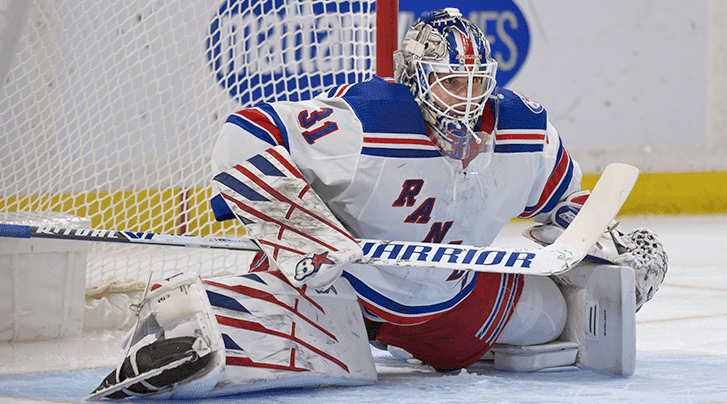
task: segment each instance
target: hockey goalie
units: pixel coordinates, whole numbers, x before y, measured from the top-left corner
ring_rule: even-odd
[[[588,259],[561,275],[551,277],[430,268],[354,264],[363,254],[356,238],[488,246],[511,218],[534,219],[537,223],[525,235],[543,246],[553,243],[574,218],[590,193],[580,188],[581,173],[540,104],[495,84],[496,67],[484,34],[453,8],[426,13],[412,25],[395,57],[395,79],[373,78],[364,82],[337,87],[308,101],[267,103],[231,114],[222,128],[212,156],[216,194],[210,202],[219,220],[240,220],[262,249],[251,265],[236,276],[204,280],[186,273],[153,285],[137,309],[139,322],[129,334],[124,360],[90,396],[94,398],[163,397],[211,397],[268,389],[328,385],[356,385],[374,383],[377,375],[369,344],[442,372],[464,368],[490,355],[498,369],[525,371],[580,366],[625,375],[634,373],[635,312],[657,292],[667,270],[667,257],[656,235],[646,228],[625,232],[613,225],[590,251]]]

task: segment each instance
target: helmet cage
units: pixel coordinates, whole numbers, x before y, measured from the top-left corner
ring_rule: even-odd
[[[396,80],[410,87],[432,136],[444,154],[457,159],[466,159],[471,151],[481,149],[470,147],[470,141],[482,143],[482,132],[479,137],[475,131],[488,100],[496,104],[496,78],[497,62],[491,57],[489,44],[480,29],[466,19],[455,9],[445,9],[423,15],[409,30],[402,45],[402,51],[395,53]],[[495,114],[498,108],[490,108]]]
[[[495,74],[497,62],[471,65],[453,65],[423,60],[418,60],[416,64],[418,97],[421,101],[421,106],[429,110],[432,116],[441,118],[445,121],[455,121],[464,123],[472,129],[481,116],[487,100],[493,92],[496,86]],[[466,84],[463,91],[453,91],[451,86],[446,83],[450,81]],[[432,90],[438,86],[443,93],[447,95],[447,100],[443,99]]]

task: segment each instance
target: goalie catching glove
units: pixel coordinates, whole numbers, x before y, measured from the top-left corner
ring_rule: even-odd
[[[613,222],[607,232],[589,252],[589,258],[618,265],[631,267],[634,271],[636,287],[636,311],[640,310],[644,303],[652,299],[663,281],[668,268],[668,258],[662,244],[654,232],[645,228],[639,228],[626,233],[617,228],[617,223]],[[554,208],[544,224],[530,227],[523,231],[524,236],[543,246],[552,244],[563,232],[573,220],[588,197],[589,191],[585,190],[574,193],[562,201]]]
[[[316,289],[327,289],[342,273],[341,265],[362,257],[363,252],[358,244],[313,190],[295,166],[287,150],[281,146],[276,146],[214,177],[213,183],[234,215],[241,220],[249,234],[258,241],[262,249],[273,262],[273,267],[280,270],[293,286],[299,287],[305,284]]]

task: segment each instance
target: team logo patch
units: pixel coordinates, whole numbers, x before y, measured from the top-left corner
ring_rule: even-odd
[[[335,265],[335,262],[327,257],[328,252],[320,254],[315,254],[311,257],[307,257],[303,259],[296,264],[295,279],[298,281],[303,281],[317,273],[323,264]]]
[[[524,104],[532,111],[537,114],[543,111],[543,108],[541,104],[517,93],[514,94],[516,94],[520,97]]]
[[[580,210],[581,209],[573,206],[564,206],[559,208],[554,216],[555,221],[559,226],[563,228],[567,228],[572,221],[573,221]]]

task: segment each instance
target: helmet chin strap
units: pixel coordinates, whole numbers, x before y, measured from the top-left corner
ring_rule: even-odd
[[[456,123],[465,128],[465,136],[469,136],[473,137],[477,144],[481,144],[482,143],[482,139],[476,133],[467,123],[457,120],[455,120]]]

